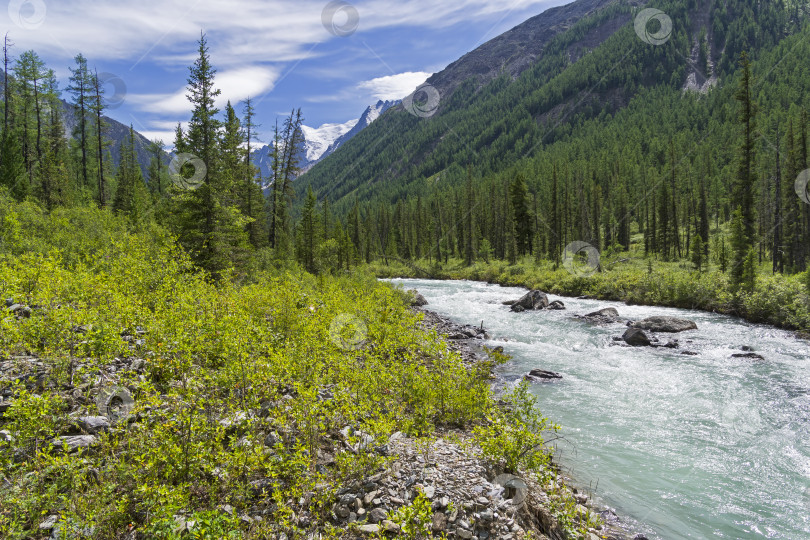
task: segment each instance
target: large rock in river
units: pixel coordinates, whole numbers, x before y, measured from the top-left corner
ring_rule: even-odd
[[[589,313],[581,317],[588,320],[599,322],[613,322],[619,320],[619,314],[617,310],[612,307],[608,307],[595,312]]]
[[[538,369],[533,369],[529,374],[524,376],[525,380],[538,382],[540,381],[547,380],[562,379],[562,375],[557,373],[546,370]]]
[[[632,323],[628,326],[635,328],[656,332],[675,333],[697,329],[697,324],[693,321],[673,317],[661,316],[656,316]]]
[[[514,304],[512,306],[512,311],[522,311],[515,308],[519,307],[524,309],[522,310],[539,310],[547,308],[550,305],[546,294],[540,291],[535,290],[529,292]]]
[[[622,338],[628,345],[635,346],[650,346],[651,342],[649,338],[643,330],[636,328],[630,328],[623,334]]]

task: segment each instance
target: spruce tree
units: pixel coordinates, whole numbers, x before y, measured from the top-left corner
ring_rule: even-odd
[[[512,226],[514,227],[517,250],[520,255],[524,255],[531,252],[532,248],[532,221],[530,217],[528,195],[528,191],[524,174],[518,173],[514,178],[510,186],[510,200],[513,211],[513,221]]]
[[[234,196],[232,175],[220,158],[221,153],[219,131],[222,123],[216,116],[219,112],[215,105],[215,98],[221,94],[214,81],[216,71],[210,62],[209,51],[205,34],[201,34],[198,44],[198,58],[189,69],[187,97],[193,108],[187,134],[177,127],[176,151],[192,154],[202,162],[206,173],[200,185],[195,189],[178,192],[172,200],[174,207],[174,223],[179,240],[192,256],[197,264],[208,271],[214,279],[219,279],[228,268],[241,266],[247,255],[247,237],[244,231],[245,222]]]

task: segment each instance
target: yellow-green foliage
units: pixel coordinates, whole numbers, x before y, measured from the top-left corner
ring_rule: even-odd
[[[249,285],[213,284],[159,231],[132,232],[106,212],[91,209],[63,211],[47,216],[33,206],[4,204],[0,210],[3,246],[0,255],[0,294],[36,308],[30,318],[18,318],[4,311],[0,317],[0,358],[32,355],[44,362],[47,375],[32,389],[15,384],[13,404],[0,423],[13,439],[0,445],[0,538],[26,538],[36,534],[39,523],[50,513],[59,513],[61,526],[95,538],[114,538],[133,526],[155,538],[177,538],[175,515],[197,524],[184,538],[222,538],[239,528],[239,536],[266,537],[272,528],[290,531],[296,526],[289,503],[312,491],[311,513],[318,519],[330,514],[334,491],[352,480],[375,472],[385,459],[373,451],[397,429],[415,435],[429,434],[439,426],[472,426],[493,404],[487,380],[469,369],[437,337],[417,329],[418,316],[408,309],[401,293],[369,276],[316,277],[293,272],[259,276]],[[91,452],[67,454],[49,444],[70,422],[68,414],[99,415],[94,400],[100,387],[112,383],[128,388],[136,403],[129,422],[121,422],[102,435]],[[237,514],[261,503],[271,510],[260,524],[232,519],[216,508],[229,503]],[[375,442],[348,452],[338,432],[347,425],[371,435]],[[115,360],[135,357],[146,360],[143,372],[110,370]],[[355,325],[349,347],[340,337],[346,333],[337,320]],[[144,342],[133,349],[121,334],[137,335]],[[335,463],[325,468],[319,458],[322,452],[331,454]],[[273,449],[263,445],[268,433],[278,436]]]

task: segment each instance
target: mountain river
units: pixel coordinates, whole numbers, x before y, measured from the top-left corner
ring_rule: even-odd
[[[486,346],[502,346],[514,359],[497,370],[505,384],[516,384],[530,369],[539,368],[561,373],[563,380],[531,384],[543,414],[560,424],[565,441],[557,443],[557,460],[577,486],[592,494],[598,503],[615,509],[619,516],[652,539],[734,539],[761,538],[810,539],[810,345],[785,331],[705,312],[548,296],[565,302],[567,310],[513,313],[501,302],[520,298],[527,290],[475,282],[398,279],[391,283],[420,291],[430,304],[426,307],[459,323],[485,326],[491,337]],[[598,326],[572,317],[613,306],[623,319],[636,320],[655,315],[670,315],[695,320],[699,329],[675,335],[661,333],[660,340],[679,339],[680,349],[624,347],[612,340],[624,332],[624,322]],[[766,359],[731,358],[747,345]],[[695,352],[696,356],[682,355],[683,350]]]

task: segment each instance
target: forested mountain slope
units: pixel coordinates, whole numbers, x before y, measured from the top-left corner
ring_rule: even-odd
[[[679,109],[704,108],[707,101],[681,92],[691,77],[700,87],[708,79],[718,80],[721,88],[732,80],[741,51],[749,51],[754,60],[768,53],[775,45],[800,29],[806,10],[790,3],[774,2],[755,4],[743,1],[692,0],[687,2],[662,2],[657,5],[673,23],[671,37],[657,46],[638,38],[632,23],[640,8],[628,2],[596,2],[580,0],[569,7],[581,6],[583,17],[554,27],[561,31],[536,51],[528,45],[533,32],[510,31],[519,38],[492,40],[513,48],[517,57],[508,61],[509,66],[526,66],[517,78],[512,78],[519,68],[501,70],[501,75],[482,86],[485,77],[475,76],[472,59],[481,67],[489,60],[503,66],[503,54],[484,56],[488,43],[429,80],[441,92],[437,113],[424,119],[398,107],[305,175],[296,187],[300,197],[310,185],[319,199],[329,198],[339,212],[345,213],[355,201],[379,200],[393,202],[411,194],[429,192],[433,183],[458,185],[469,166],[477,178],[506,170],[530,157],[547,163],[557,142],[578,139],[584,125],[593,121],[606,128],[636,99],[652,102],[664,100]],[[662,124],[644,120],[648,143],[661,130],[679,134],[683,140],[694,141],[692,130],[704,127],[684,122],[689,116],[679,114],[674,123]],[[609,177],[615,164],[601,164],[589,159],[592,168]],[[521,26],[544,23],[545,13]],[[711,102],[711,114],[725,114]],[[655,22],[651,22],[648,31],[656,33]],[[601,139],[599,145],[612,143],[612,139]],[[734,119],[727,114],[719,122]],[[690,149],[676,148],[682,154]]]

